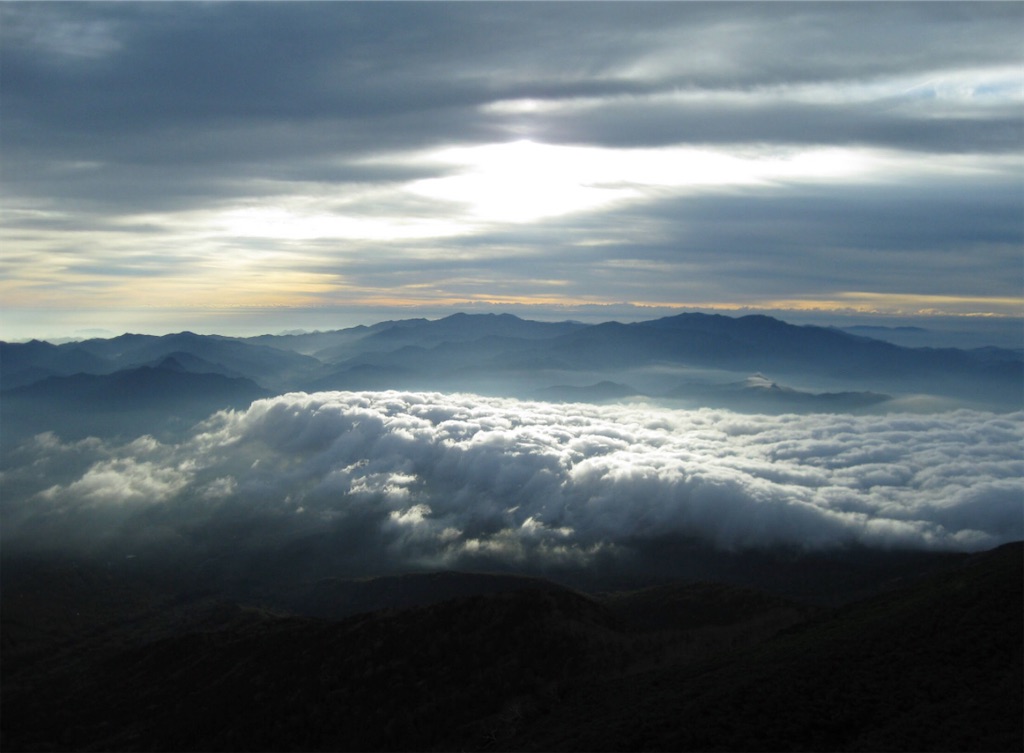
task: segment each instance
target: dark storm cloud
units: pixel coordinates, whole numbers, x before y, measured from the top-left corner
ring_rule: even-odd
[[[70,141],[66,148],[94,148],[102,152],[163,162],[172,160],[177,142],[200,162],[251,158],[262,146],[286,147],[285,159],[326,150],[356,151],[461,139],[474,134],[475,124],[460,121],[466,109],[499,97],[528,95],[517,81],[530,82],[546,68],[544,53],[518,54],[531,29],[508,27],[515,17],[504,10],[468,6],[403,4],[368,6],[341,3],[296,5],[269,3],[245,6],[156,6],[11,7],[4,67],[5,93],[13,111],[10,128],[30,142],[49,147],[51,135],[29,130],[28,125],[45,125]],[[73,30],[92,27],[110,43],[92,55],[75,54],[74,40],[48,39],[59,22]],[[600,93],[603,88],[581,78],[576,85],[557,83],[564,66],[555,66],[554,84],[538,83],[539,91],[568,95]],[[529,23],[540,42],[561,47],[560,37],[543,31],[548,12]],[[327,131],[303,146],[309,124]],[[104,142],[107,134],[128,135],[128,144]],[[429,113],[450,110],[449,118],[435,121]]]
[[[826,291],[856,290],[864,282],[863,271],[873,266],[883,272],[871,279],[873,290],[895,292],[911,290],[927,271],[932,294],[1014,296],[1020,293],[1019,256],[1022,237],[1021,200],[1017,186],[1011,180],[967,175],[937,177],[928,183],[831,187],[826,190],[793,186],[761,191],[734,191],[698,196],[675,197],[612,213],[596,221],[623,228],[644,222],[667,242],[642,246],[642,250],[627,241],[603,249],[608,258],[629,259],[638,257],[678,267],[683,282],[688,271],[703,284],[722,284],[721,294],[744,289],[779,295],[792,288]],[[732,274],[716,280],[705,273],[727,264]]]
[[[174,169],[161,183],[165,192],[190,191],[189,175],[196,172],[213,181],[207,191],[232,191],[231,179],[302,176],[342,181],[409,177],[399,172],[352,174],[315,167],[320,156],[352,157],[372,151],[421,148],[437,144],[502,140],[523,126],[556,141],[635,146],[690,142],[867,143],[912,149],[998,151],[1021,146],[1020,114],[1005,105],[986,115],[937,119],[931,111],[904,113],[905,97],[858,104],[787,103],[765,87],[826,83],[836,89],[889,75],[908,80],[964,66],[1011,66],[1020,61],[1016,32],[1024,15],[1016,5],[753,5],[649,4],[527,5],[287,3],[195,5],[14,3],[4,7],[3,79],[7,168],[21,181],[32,177],[19,155],[45,156],[37,194],[45,195],[62,181],[45,175],[47,161],[104,161],[112,199],[127,199],[118,182],[138,186],[156,182],[147,169]],[[516,117],[480,109],[495,102],[524,99],[570,104],[583,97],[593,102],[574,116],[559,114]],[[648,101],[643,97],[680,91],[753,94],[744,104]]]
[[[1023,537],[1021,418],[966,411],[929,416],[744,415],[722,410],[676,411],[640,405],[558,405],[465,395],[388,392],[291,394],[254,403],[248,410],[217,414],[178,444],[163,444],[147,436],[121,447],[91,439],[69,444],[51,435],[41,435],[12,455],[3,474],[5,543],[70,547],[225,536],[277,545],[301,534],[330,533],[345,537],[347,557],[397,567],[415,565],[448,566],[483,559],[505,564],[585,563],[598,553],[637,550],[666,537],[694,537],[728,550],[788,545],[816,549],[850,545],[975,550]]]
[[[523,125],[542,138],[555,142],[587,143],[618,147],[662,146],[685,142],[713,145],[758,142],[786,145],[826,145],[875,146],[923,152],[1012,152],[1024,146],[1024,131],[1018,106],[993,107],[984,120],[968,114],[954,114],[940,120],[924,113],[906,113],[898,100],[887,106],[879,106],[791,103],[727,104],[692,102],[644,102],[642,98],[626,97],[616,101],[572,108],[568,112],[523,119]]]

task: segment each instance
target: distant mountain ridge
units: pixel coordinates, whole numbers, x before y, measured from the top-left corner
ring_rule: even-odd
[[[194,372],[186,370],[174,356],[169,356],[156,365],[125,369],[108,374],[79,373],[69,376],[50,376],[33,384],[5,391],[4,400],[45,399],[52,405],[78,406],[84,409],[125,410],[156,408],[162,405],[184,402],[197,398],[218,400],[222,398],[251,400],[271,394],[245,377],[230,377],[214,372]]]
[[[931,395],[997,410],[1015,410],[1024,405],[1024,355],[1003,348],[909,348],[828,327],[800,326],[762,315],[732,317],[715,314],[685,313],[633,324],[528,321],[509,314],[456,314],[438,320],[412,319],[317,333],[237,338],[183,332],[162,336],[132,334],[53,345],[45,342],[0,343],[0,403],[37,401],[37,414],[53,424],[63,391],[108,407],[106,392],[116,401],[149,400],[151,409],[167,404],[168,395],[206,407],[219,401],[222,407],[243,405],[243,397],[295,391],[404,389],[472,392],[523,398],[602,402],[640,397],[752,411],[851,411],[880,409],[892,395]],[[768,374],[774,389],[739,389],[735,386],[754,373]],[[138,369],[150,367],[190,375],[179,380],[143,379]],[[195,378],[199,373],[250,382],[262,393],[245,384]],[[696,382],[686,370],[701,370]]]
[[[184,429],[223,408],[247,408],[253,401],[273,394],[245,377],[230,377],[214,372],[187,371],[176,356],[167,356],[156,365],[125,369],[105,374],[78,373],[70,376],[48,376],[39,381],[0,393],[0,414],[3,426],[2,442],[5,448],[27,437],[45,430],[56,430],[66,438],[121,435],[127,437],[149,433],[156,434],[171,428]],[[179,357],[197,366],[197,362],[186,354]]]
[[[890,395],[868,391],[823,392],[819,393],[801,390],[781,385],[757,373],[740,382],[717,385],[684,385],[668,395],[684,399],[704,399],[710,401],[727,401],[729,405],[742,409],[772,413],[809,411],[818,412],[849,412],[885,403],[891,399]]]

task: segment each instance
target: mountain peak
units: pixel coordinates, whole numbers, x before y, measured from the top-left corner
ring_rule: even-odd
[[[520,317],[507,313],[477,313],[457,312],[441,319],[437,321],[465,321],[470,319],[485,320],[522,321]]]
[[[172,355],[168,355],[157,364],[154,368],[179,372],[185,372],[186,370],[182,364]]]

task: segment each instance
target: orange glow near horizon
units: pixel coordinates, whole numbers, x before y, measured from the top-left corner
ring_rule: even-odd
[[[526,307],[537,306],[565,308],[626,305],[639,309],[719,310],[725,312],[760,310],[918,316],[967,316],[1024,317],[1024,299],[939,296],[919,296],[894,294],[842,293],[831,299],[763,299],[738,302],[708,301],[618,301],[579,297],[544,296],[445,295],[416,297],[388,294],[356,296],[345,301],[346,305],[414,310],[419,308],[473,306],[477,305]],[[871,303],[855,303],[861,299],[871,299]]]
[[[178,276],[149,279],[143,287],[131,278],[112,280],[108,278],[82,279],[80,292],[73,286],[49,287],[23,280],[0,280],[0,294],[7,309],[44,306],[58,309],[103,310],[182,307],[213,310],[243,308],[291,309],[344,307],[389,308],[404,310],[490,306],[573,308],[577,307],[627,305],[640,309],[716,310],[726,312],[761,310],[900,316],[965,316],[1024,317],[1024,297],[997,297],[934,295],[848,291],[828,296],[747,299],[734,301],[712,300],[616,300],[595,296],[549,294],[497,295],[490,293],[454,294],[445,288],[450,281],[406,285],[398,288],[376,289],[347,285],[342,275],[283,270],[262,271],[235,269],[229,286],[218,274],[190,280]],[[533,281],[535,286],[558,290],[568,285],[564,280]]]

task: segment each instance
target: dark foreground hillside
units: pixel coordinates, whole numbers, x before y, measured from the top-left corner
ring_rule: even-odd
[[[167,583],[119,580],[103,570],[68,564],[26,565],[4,570],[2,750],[1021,750],[1024,549],[1017,543],[947,564],[933,574],[838,609],[810,607],[748,589],[704,583],[674,583],[638,591],[590,596],[530,579],[422,576],[428,589],[441,582],[444,601],[327,620],[240,604],[212,595],[174,593]],[[408,599],[414,584],[391,579],[381,586]]]
[[[783,632],[752,649],[686,665],[668,663],[652,671],[591,686],[574,695],[554,713],[521,731],[502,746],[505,750],[905,750],[1021,750],[1024,743],[1022,646],[1024,642],[1024,549],[1016,543],[974,557],[957,569],[819,616]]]

